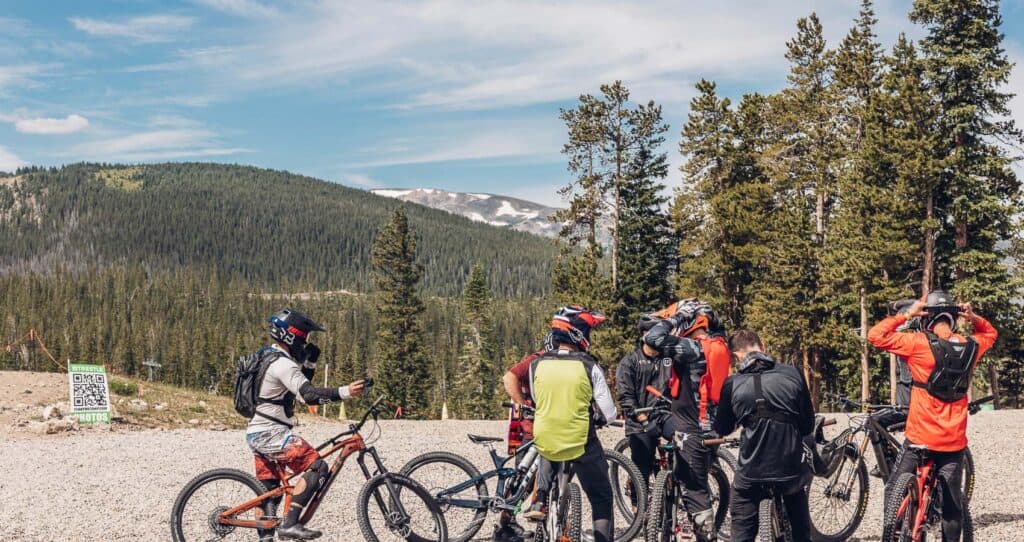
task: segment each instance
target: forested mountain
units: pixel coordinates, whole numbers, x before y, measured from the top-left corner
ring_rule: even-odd
[[[0,179],[0,274],[30,270],[47,273],[59,267],[74,271],[140,263],[152,271],[208,270],[245,279],[254,290],[290,288],[367,291],[370,247],[375,235],[397,203],[392,199],[303,176],[245,166],[198,163],[177,163],[129,167],[83,163],[56,169],[25,169],[17,176]],[[497,294],[504,296],[543,295],[548,289],[554,248],[548,240],[414,205],[408,205],[409,220],[420,241],[420,263],[425,267],[422,288],[429,295],[459,295],[472,263],[483,262]]]

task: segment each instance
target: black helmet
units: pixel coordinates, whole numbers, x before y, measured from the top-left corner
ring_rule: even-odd
[[[647,332],[660,322],[664,320],[663,319],[653,314],[644,314],[639,319],[637,323],[637,328],[640,333],[643,334]]]
[[[926,330],[931,331],[939,320],[946,319],[951,327],[955,326],[959,313],[959,307],[951,296],[943,290],[936,290],[931,292],[927,295],[925,300],[926,304],[925,310],[927,314],[923,318],[922,324]]]
[[[308,316],[301,312],[285,308],[268,317],[269,326],[269,333],[272,338],[286,347],[293,359],[300,360],[305,356],[305,348],[309,332],[326,330],[323,327],[311,320]]]

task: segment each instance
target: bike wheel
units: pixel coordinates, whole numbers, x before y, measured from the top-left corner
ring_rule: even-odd
[[[475,536],[484,524],[488,511],[487,503],[488,491],[486,481],[480,480],[459,491],[449,492],[449,489],[479,477],[480,473],[472,463],[459,455],[447,452],[430,452],[414,458],[401,468],[400,473],[418,482],[425,487],[437,502],[445,516],[451,542],[466,542]],[[471,503],[477,503],[474,507]]]
[[[569,542],[582,542],[582,492],[580,487],[577,483],[573,482],[569,486],[569,491],[567,507],[567,521],[562,524],[561,532],[565,533],[568,537]]]
[[[373,542],[405,540],[412,542],[444,542],[448,540],[445,518],[440,508],[426,489],[408,477],[397,473],[382,473],[368,480],[361,490],[357,498],[357,517],[360,530],[367,542]]]
[[[961,542],[973,542],[973,522],[970,510],[969,503],[965,501],[963,504],[962,531]]]
[[[911,540],[914,519],[919,505],[919,499],[916,476],[912,473],[903,473],[894,481],[885,503],[883,518],[883,529],[881,542],[905,542]]]
[[[236,469],[215,469],[201,474],[192,479],[180,492],[173,505],[170,524],[173,542],[188,542],[213,539],[220,540],[234,540],[251,539],[255,537],[255,530],[220,524],[217,519],[221,513],[267,492],[263,484],[250,474]],[[273,515],[268,502],[267,509],[256,508],[249,512],[249,519],[257,519],[263,515]]]
[[[776,529],[775,506],[773,499],[765,499],[760,502],[758,510],[758,520],[759,524],[758,535],[758,542],[776,542],[780,540]]]
[[[865,463],[853,449],[845,448],[839,465],[829,477],[814,477],[808,489],[811,519],[811,539],[815,542],[841,542],[850,538],[857,529],[865,516],[869,497],[869,476]]]
[[[651,492],[650,506],[645,527],[645,542],[667,542],[669,538],[666,532],[667,516],[671,512],[669,499],[671,498],[670,474],[667,470],[659,473],[655,479]]]
[[[613,506],[615,531],[613,539],[617,542],[623,542],[631,540],[643,529],[647,503],[647,491],[642,476],[634,463],[621,453],[609,450],[605,450],[606,459],[608,463],[609,475],[612,487],[614,502]],[[585,506],[583,516],[588,516],[589,501]]]
[[[975,464],[969,448],[964,449],[962,476],[962,490],[964,501],[969,504],[973,495],[975,484]]]
[[[726,475],[731,484],[737,469],[737,461],[733,453],[724,447],[722,446],[718,446],[715,451],[715,455],[720,468]]]
[[[709,469],[709,488],[712,502],[712,506],[715,511],[714,524],[720,540],[730,540],[731,525],[729,523],[729,509],[731,497],[731,484],[729,479],[722,468],[716,464],[712,464]]]

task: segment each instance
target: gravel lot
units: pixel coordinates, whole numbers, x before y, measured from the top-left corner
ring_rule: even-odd
[[[197,430],[117,432],[94,430],[45,437],[11,432],[0,446],[0,456],[5,460],[6,474],[0,478],[0,523],[8,540],[169,540],[169,512],[179,489],[195,475],[210,468],[229,467],[252,470],[251,457],[240,431],[221,432]],[[1024,450],[1024,412],[1020,411],[983,412],[971,419],[971,447],[978,465],[978,481],[973,503],[977,541],[1024,540]],[[382,423],[382,438],[376,443],[387,465],[394,471],[414,455],[433,450],[453,450],[471,459],[481,470],[488,465],[485,449],[468,443],[464,435],[470,432],[503,437],[505,422],[438,421],[434,422],[389,421]],[[362,480],[356,465],[348,464],[311,525],[325,531],[324,540],[348,540],[357,530],[353,504]],[[873,477],[868,516],[858,532],[859,540],[877,540],[880,532],[881,486]],[[317,422],[299,428],[298,432],[316,443],[341,430],[341,424]],[[622,434],[608,429],[603,435],[610,447]],[[481,530],[481,536],[490,536],[490,526]]]

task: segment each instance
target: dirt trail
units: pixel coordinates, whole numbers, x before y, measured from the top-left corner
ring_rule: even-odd
[[[0,478],[0,516],[7,539],[33,541],[72,540],[78,541],[113,540],[159,541],[169,539],[168,519],[177,492],[195,475],[210,468],[229,467],[252,471],[252,460],[241,430],[213,431],[194,429],[169,430],[81,431],[55,436],[39,436],[18,432],[8,433],[0,443],[0,455],[5,461],[5,475]],[[983,412],[971,418],[970,442],[978,468],[978,479],[972,507],[978,541],[1020,540],[1024,527],[1024,471],[1024,411]],[[382,432],[376,444],[389,468],[396,470],[406,461],[425,451],[452,450],[472,460],[480,469],[489,468],[485,448],[468,443],[466,433],[504,436],[505,422],[433,421],[382,421]],[[355,464],[347,465],[312,525],[325,531],[324,540],[350,540],[357,531],[353,503],[363,482]],[[854,540],[878,540],[881,522],[882,485],[872,477],[868,514]],[[52,400],[67,392],[63,374],[32,381],[33,400]],[[341,424],[319,421],[298,428],[297,432],[316,444],[341,430]],[[6,372],[0,380],[0,405],[20,400],[26,383]],[[601,435],[609,447],[622,436],[618,430],[607,430]],[[490,522],[481,531],[481,541],[491,534]],[[846,427],[843,421],[831,431]]]

